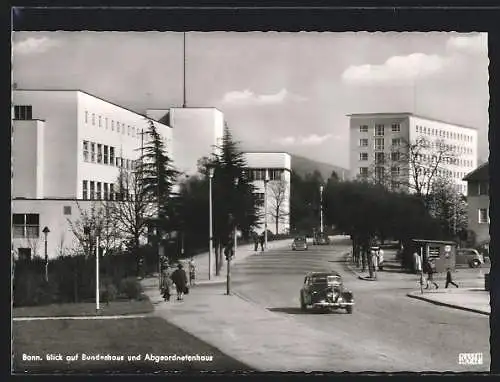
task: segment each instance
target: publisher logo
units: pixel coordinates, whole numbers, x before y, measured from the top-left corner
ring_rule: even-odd
[[[483,363],[483,354],[481,353],[460,353],[458,359],[458,363],[461,365],[482,365]]]

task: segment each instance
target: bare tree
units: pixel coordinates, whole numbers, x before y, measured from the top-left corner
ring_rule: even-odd
[[[121,238],[120,233],[115,223],[112,218],[112,207],[111,202],[101,201],[91,201],[88,208],[82,208],[78,202],[76,202],[79,212],[79,216],[76,220],[67,219],[69,225],[72,232],[76,238],[79,244],[78,252],[83,250],[86,255],[92,254],[95,249],[96,237],[99,236],[100,241],[100,245],[107,252],[117,248],[121,245]],[[90,231],[90,235],[86,234],[84,228],[88,227]]]
[[[278,180],[272,181],[269,184],[269,197],[270,213],[275,224],[276,234],[280,233],[279,232],[279,224],[285,222],[287,217],[289,216],[289,212],[286,206],[286,202],[289,197],[289,190],[288,185],[286,181],[282,179]]]
[[[37,257],[39,256],[39,252],[41,240],[40,235],[32,235],[30,231],[31,230],[27,230],[27,235],[25,239],[25,241],[27,248],[30,248],[32,258]]]

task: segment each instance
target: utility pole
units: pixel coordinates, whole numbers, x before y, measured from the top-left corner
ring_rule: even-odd
[[[320,231],[322,235],[323,233],[323,185],[321,185],[320,188]]]

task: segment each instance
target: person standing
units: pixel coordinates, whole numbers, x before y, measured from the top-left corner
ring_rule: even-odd
[[[427,274],[427,284],[425,289],[429,289],[429,282],[433,284],[437,290],[439,287],[439,286],[433,279],[433,273],[434,273],[430,262],[427,260],[425,263],[425,268],[424,270]]]
[[[254,251],[256,252],[258,251],[259,241],[259,236],[258,234],[254,232],[253,234],[254,246]]]
[[[265,237],[265,236],[264,232],[263,232],[260,237],[260,241],[261,249],[262,253],[264,251]]]
[[[448,267],[446,277],[446,281],[445,288],[448,288],[449,284],[451,284],[458,288],[458,285],[453,281],[452,276],[451,269],[449,268]]]
[[[170,301],[171,293],[171,288],[170,271],[168,265],[166,265],[163,270],[161,279],[162,281],[162,296],[165,302],[166,302]]]
[[[194,262],[194,258],[193,260],[192,256],[189,262],[189,284],[192,285],[190,286],[195,285],[196,273],[196,267]]]
[[[179,263],[176,270],[172,273],[171,278],[176,287],[177,295],[177,299],[178,301],[183,300],[183,298],[187,285],[187,276],[182,264],[180,263]]]

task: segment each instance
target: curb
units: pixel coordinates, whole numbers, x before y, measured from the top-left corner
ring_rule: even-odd
[[[433,299],[410,293],[408,293],[407,296],[408,297],[423,301],[437,305],[452,308],[459,310],[467,311],[479,314],[490,316],[490,313],[488,313],[478,309],[464,307],[459,305],[452,304],[434,300]]]
[[[365,281],[377,281],[379,280],[375,278],[371,278],[368,276],[364,276],[353,268],[350,264],[349,262],[350,256],[350,252],[349,252],[345,254],[344,255],[345,265],[350,272],[359,279]]]

